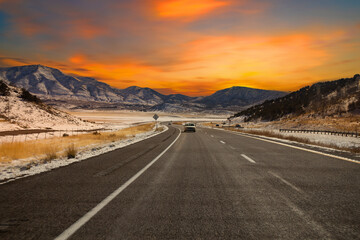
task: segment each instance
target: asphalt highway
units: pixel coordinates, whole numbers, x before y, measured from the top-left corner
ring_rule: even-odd
[[[360,239],[360,164],[351,162],[314,152],[289,147],[275,143],[223,131],[204,128],[198,128],[196,133],[179,131],[180,126],[170,126],[168,131],[147,140],[77,163],[48,172],[14,181],[0,186],[0,239],[217,239]]]

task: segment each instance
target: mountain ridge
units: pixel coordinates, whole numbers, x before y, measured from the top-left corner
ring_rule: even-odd
[[[103,106],[107,104],[113,108],[125,108],[130,109],[134,107],[141,110],[157,109],[162,112],[162,106],[164,106],[163,110],[174,108],[174,111],[182,111],[186,112],[216,109],[233,110],[242,109],[260,102],[286,94],[285,92],[265,90],[234,86],[235,87],[220,90],[208,96],[200,97],[192,97],[181,94],[176,94],[164,95],[150,88],[146,87],[131,86],[124,89],[118,89],[90,77],[72,76],[65,74],[58,69],[40,65],[27,65],[7,68],[0,68],[0,78],[6,82],[25,89],[36,95],[43,100],[50,102],[54,105],[62,103],[69,105],[74,105],[83,106],[87,108],[91,108],[91,106]]]

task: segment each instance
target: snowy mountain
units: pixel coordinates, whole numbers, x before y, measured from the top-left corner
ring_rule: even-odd
[[[64,74],[60,70],[40,65],[29,65],[7,68],[0,68],[0,80],[18,87],[24,88],[49,104],[57,106],[62,106],[66,108],[96,108],[149,110],[166,111],[169,109],[188,112],[206,110],[237,110],[242,109],[263,101],[285,95],[284,92],[271,91],[240,87],[234,87],[218,91],[210,96],[204,97],[191,97],[180,94],[164,95],[152,89],[133,86],[123,89],[114,88],[104,83],[88,77],[72,76]]]
[[[286,117],[302,116],[317,117],[335,116],[360,114],[360,75],[358,74],[351,78],[345,78],[334,81],[320,82],[291,93],[283,97],[272,100],[265,101],[263,104],[256,105],[234,115],[234,117],[242,118],[246,121],[259,120],[265,120],[269,121],[276,120]]]
[[[124,97],[125,102],[130,102],[136,104],[149,105],[151,106],[163,103],[164,101],[165,95],[163,95],[149,88],[143,88],[136,86],[132,86],[125,89],[120,90],[120,91]]]
[[[80,119],[61,111],[55,109],[42,103],[40,99],[26,91],[16,87],[10,86],[0,80],[0,131],[5,131],[23,129],[84,129],[99,128],[93,123],[85,122]]]
[[[56,69],[39,65],[26,65],[28,66],[23,66],[7,68],[0,68],[0,77],[6,82],[25,89],[43,99],[79,100],[94,101],[116,102],[123,101],[124,97],[120,93],[118,89],[113,88],[106,84],[98,81],[92,78],[79,77],[75,77],[63,74],[62,72]]]

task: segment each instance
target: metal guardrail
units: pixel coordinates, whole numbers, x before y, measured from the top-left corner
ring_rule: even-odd
[[[280,132],[288,132],[308,133],[319,134],[330,135],[334,135],[350,137],[356,137],[356,138],[360,136],[360,133],[356,132],[341,132],[335,131],[317,130],[307,130],[287,129],[279,129]]]

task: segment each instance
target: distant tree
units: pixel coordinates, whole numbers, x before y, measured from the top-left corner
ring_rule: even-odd
[[[9,96],[10,94],[10,90],[8,86],[2,81],[0,81],[0,96]]]
[[[32,102],[39,104],[41,103],[41,101],[37,96],[33,95],[28,91],[26,89],[22,89],[22,93],[20,97],[25,101]]]

